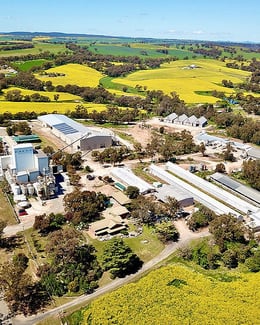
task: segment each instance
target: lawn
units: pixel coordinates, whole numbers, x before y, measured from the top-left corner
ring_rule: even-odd
[[[201,103],[205,102],[214,103],[219,99],[211,96],[199,94],[195,92],[202,92],[215,90],[224,92],[228,94],[233,93],[232,89],[222,87],[221,82],[223,79],[230,80],[234,83],[240,83],[246,80],[246,78],[250,76],[250,73],[245,71],[237,70],[225,67],[225,63],[219,61],[207,59],[195,60],[180,60],[162,64],[161,68],[152,70],[138,71],[131,74],[124,78],[114,78],[112,82],[123,84],[134,87],[138,84],[142,86],[147,86],[149,90],[158,90],[160,89],[166,93],[176,92],[185,103]],[[196,64],[197,68],[193,69],[186,68],[192,64]]]
[[[147,262],[159,254],[164,248],[164,246],[158,239],[152,228],[144,226],[143,233],[139,236],[131,238],[124,238],[124,242],[138,255],[143,262]],[[96,253],[99,260],[104,250],[106,242],[95,239],[90,238],[89,236],[85,234],[90,244],[92,244],[96,249]]]
[[[61,73],[66,75],[62,76],[53,77],[43,76],[36,74],[37,78],[43,81],[51,81],[54,86],[60,85],[64,86],[68,84],[81,86],[84,87],[95,87],[99,85],[99,81],[103,76],[101,73],[94,69],[87,66],[82,65],[78,64],[68,64],[49,69],[45,72],[52,73]]]

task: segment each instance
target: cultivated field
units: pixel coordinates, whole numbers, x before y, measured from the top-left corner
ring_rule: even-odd
[[[99,111],[106,110],[106,105],[102,104],[88,103],[80,104],[82,103],[64,102],[51,102],[47,103],[35,102],[14,102],[0,101],[0,114],[6,112],[15,113],[27,111],[30,112],[43,113],[41,112],[51,113],[55,112],[56,113],[66,113],[69,111],[74,111],[77,105],[83,105],[87,108],[89,112],[94,110]]]
[[[231,94],[233,90],[221,86],[221,82],[223,79],[230,80],[234,83],[242,83],[250,74],[249,72],[238,70],[236,70],[225,67],[225,63],[214,60],[204,59],[199,60],[181,60],[168,63],[162,64],[161,68],[153,70],[138,71],[131,74],[124,78],[114,78],[113,81],[119,83],[135,87],[136,85],[147,86],[149,90],[161,90],[168,94],[175,91],[186,103],[204,103],[202,102],[215,103],[217,98],[203,94],[199,94],[195,92],[205,92],[215,90]],[[192,65],[195,65],[195,68],[188,68]]]
[[[72,94],[61,92],[57,92],[39,91],[30,90],[14,87],[10,87],[10,88],[3,90],[4,95],[0,96],[0,104],[2,100],[5,100],[5,95],[8,91],[19,90],[20,90],[22,95],[24,96],[27,95],[31,95],[35,93],[37,93],[41,95],[41,96],[45,96],[49,97],[51,101],[54,101],[54,95],[59,95],[58,102],[69,101],[80,101],[82,100],[80,96],[77,96]]]
[[[65,44],[59,44],[43,43],[38,42],[34,43],[34,48],[12,50],[6,51],[1,51],[0,49],[0,57],[8,57],[13,55],[18,56],[26,55],[31,54],[38,54],[45,51],[49,51],[52,53],[65,52],[66,50]]]
[[[54,86],[60,85],[64,86],[68,84],[88,87],[94,87],[98,86],[100,80],[103,76],[101,73],[94,69],[89,67],[78,64],[65,64],[67,65],[59,66],[45,71],[51,73],[61,73],[66,75],[64,76],[52,77],[36,75],[37,78],[43,81],[51,81]]]
[[[91,325],[112,323],[117,324],[174,324],[178,325],[189,324],[200,325],[198,324],[216,325],[227,324],[231,325],[244,324],[259,324],[260,314],[260,292],[257,288],[260,278],[260,274],[241,274],[229,272],[225,273],[216,272],[214,273],[204,271],[203,273],[180,265],[171,265],[152,272],[138,282],[127,285],[115,291],[97,299],[90,304],[83,313],[84,317],[83,323],[87,324],[91,318]],[[69,322],[73,325],[77,322]]]

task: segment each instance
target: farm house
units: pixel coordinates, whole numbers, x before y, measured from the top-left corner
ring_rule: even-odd
[[[113,177],[127,186],[134,186],[138,188],[139,188],[140,193],[143,194],[149,193],[155,191],[154,187],[145,181],[135,175],[130,169],[116,167],[111,170],[111,173],[112,177]]]
[[[71,145],[71,149],[85,151],[95,149],[108,147],[112,145],[116,139],[113,132],[102,128],[87,127],[71,119],[64,115],[60,114],[46,114],[48,115],[39,116],[38,119],[44,127],[49,127],[54,134],[68,145]]]

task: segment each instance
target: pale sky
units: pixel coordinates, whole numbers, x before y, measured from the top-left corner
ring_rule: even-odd
[[[78,33],[117,36],[186,39],[240,41],[247,41],[260,42],[260,0],[254,0],[241,1],[235,0],[133,0],[127,1],[119,0],[14,0],[0,0],[0,32],[24,31],[33,32],[55,32]]]

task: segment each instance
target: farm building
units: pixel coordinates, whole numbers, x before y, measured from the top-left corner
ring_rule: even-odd
[[[141,194],[144,194],[155,191],[154,187],[145,181],[135,175],[130,169],[116,167],[111,170],[111,176],[115,178],[120,182],[127,186],[134,186],[138,188]]]
[[[260,160],[260,149],[254,148],[250,148],[250,149],[246,151],[246,153],[247,157],[253,159]]]
[[[51,129],[52,133],[62,140],[68,145],[71,145],[71,149],[85,151],[95,149],[108,147],[112,145],[116,139],[113,132],[102,128],[87,127],[71,119],[64,115],[58,114],[46,114],[48,115],[39,116],[38,119],[42,124],[42,125]]]
[[[198,142],[202,142],[206,145],[210,145],[221,144],[225,145],[226,144],[229,142],[228,139],[226,139],[210,135],[205,132],[200,132],[196,138],[196,139]]]
[[[226,175],[219,173],[214,173],[214,174],[210,176],[210,178],[224,186],[251,200],[258,204],[260,204],[260,192],[242,184],[237,181],[232,179]]]
[[[188,118],[189,117],[185,114],[183,114],[179,116],[175,119],[174,120],[174,124],[179,124],[183,125],[184,123]]]
[[[129,212],[127,208],[118,204],[116,204],[111,207],[107,208],[102,214],[104,218],[111,218],[116,217],[127,218],[125,217],[129,216]]]
[[[196,123],[197,123],[197,126],[201,127],[205,127],[207,124],[207,120],[204,116],[200,116],[202,117],[199,117]]]
[[[195,115],[193,115],[191,116],[184,121],[184,124],[187,125],[193,126],[197,126],[197,124],[196,124],[198,119],[197,118]]]
[[[189,117],[185,114],[183,114],[179,116],[175,113],[171,113],[171,114],[166,117],[165,117],[163,121],[167,123],[171,123],[184,125],[198,127],[205,127],[207,124],[207,119],[203,116],[202,116],[198,118],[194,115],[193,115]]]
[[[113,216],[113,217],[102,219],[104,220],[97,221],[91,224],[90,223],[89,230],[90,234],[95,237],[107,235],[114,235],[118,233],[123,230],[127,229],[127,225],[126,223],[121,217],[117,216]]]
[[[187,192],[183,189],[175,185],[169,185],[163,184],[161,188],[157,188],[157,193],[155,193],[156,198],[161,201],[163,202],[167,202],[167,198],[169,197],[173,197],[177,200],[180,205],[180,207],[185,207],[193,205],[194,203],[193,197]]]
[[[171,114],[164,118],[164,122],[169,123],[174,123],[174,120],[179,116],[175,113],[171,113]]]
[[[25,135],[13,136],[13,139],[17,144],[22,143],[26,143],[39,142],[41,141],[38,135],[30,134],[32,135]]]

